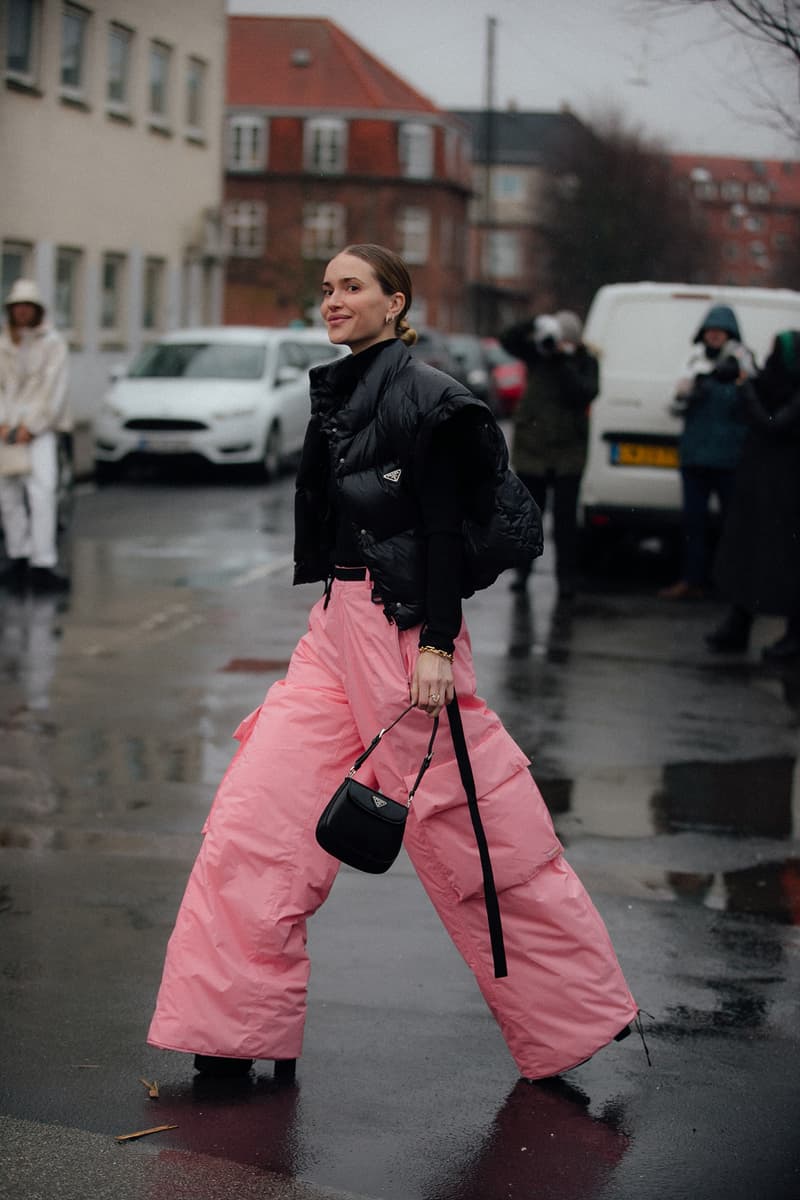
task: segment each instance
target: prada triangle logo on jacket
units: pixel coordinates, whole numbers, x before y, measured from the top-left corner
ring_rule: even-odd
[[[401,475],[401,470],[399,467],[398,469],[392,470],[384,474],[383,478],[391,482],[395,483],[399,482]]]

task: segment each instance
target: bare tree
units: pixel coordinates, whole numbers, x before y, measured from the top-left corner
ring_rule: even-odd
[[[560,160],[545,191],[541,227],[546,260],[546,290],[560,306],[568,305],[584,312],[595,290],[606,283],[642,280],[692,282],[709,280],[715,269],[714,252],[704,232],[702,212],[673,172],[665,145],[628,125],[617,111],[598,116],[582,127],[583,133],[563,149]]]
[[[710,9],[728,26],[757,45],[775,52],[782,64],[796,72],[796,91],[795,104],[788,106],[775,89],[773,80],[758,69],[758,63],[753,62],[754,70],[758,76],[766,123],[790,133],[794,137],[800,137],[800,112],[797,105],[800,100],[800,0],[640,0],[644,9],[665,11],[703,8]]]

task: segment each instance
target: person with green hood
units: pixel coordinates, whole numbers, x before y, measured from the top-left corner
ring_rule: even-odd
[[[738,322],[733,310],[727,305],[715,305],[710,308],[697,332],[687,366],[677,388],[674,411],[683,416],[684,426],[679,446],[683,503],[684,557],[682,578],[658,593],[662,598],[673,600],[701,599],[704,595],[708,579],[708,517],[712,496],[716,496],[723,519],[733,491],[734,479],[746,432],[740,389],[742,383],[756,369],[752,356],[742,343]]]
[[[737,475],[729,514],[722,532],[714,568],[715,582],[731,606],[720,626],[705,637],[710,650],[720,652],[746,651],[755,615],[760,614],[786,617],[786,628],[780,639],[761,650],[764,661],[778,663],[800,658],[800,330],[779,332],[762,371],[742,388],[748,430]]]

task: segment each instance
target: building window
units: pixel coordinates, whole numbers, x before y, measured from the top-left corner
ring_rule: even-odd
[[[230,255],[238,257],[256,257],[261,255],[265,249],[266,206],[259,202],[239,202],[228,204],[225,209],[226,250]]]
[[[450,128],[446,128],[444,134],[445,166],[446,174],[449,178],[460,173],[460,163],[459,158],[460,144],[460,137],[457,130]]]
[[[347,126],[344,120],[330,118],[315,118],[305,121],[304,140],[304,162],[306,170],[324,174],[332,173],[336,174],[343,173],[346,168]]]
[[[513,231],[503,230],[489,231],[484,243],[484,271],[490,278],[507,279],[520,278],[522,265],[519,234]]]
[[[433,130],[430,126],[417,123],[404,123],[399,126],[398,139],[399,137],[398,150],[400,164],[403,175],[410,178],[430,178],[433,173]]]
[[[7,0],[6,51],[6,62],[5,67],[7,76],[32,87],[37,82],[41,17],[41,9],[39,0]]]
[[[427,324],[428,314],[428,304],[425,298],[415,295],[413,299],[412,306],[407,316],[407,320],[412,328],[422,328]]]
[[[188,61],[186,81],[186,126],[189,133],[195,136],[202,136],[204,131],[205,111],[205,99],[206,63],[198,58],[190,57]]]
[[[230,117],[228,121],[227,154],[227,166],[230,171],[261,171],[267,166],[267,123],[265,117],[245,114],[239,114]]]
[[[766,184],[757,182],[747,184],[747,198],[751,203],[760,204],[768,204],[771,199],[771,192],[770,187]]]
[[[86,10],[67,3],[62,11],[61,56],[60,81],[62,93],[68,96],[83,99],[86,88],[87,65],[86,56],[87,33],[89,14]]]
[[[147,258],[145,262],[143,283],[141,324],[143,329],[147,331],[158,331],[163,328],[165,263],[163,259],[155,258]]]
[[[112,23],[109,27],[108,40],[108,68],[106,94],[107,107],[112,111],[127,114],[130,104],[130,70],[133,35],[131,30],[123,26]]]
[[[122,326],[125,273],[125,257],[117,253],[108,253],[103,256],[101,274],[100,328],[104,335],[120,337]]]
[[[492,182],[492,192],[495,199],[520,200],[524,195],[524,179],[519,173],[506,170],[498,170],[493,173]]]
[[[11,285],[19,278],[29,278],[31,273],[32,247],[28,244],[20,242],[4,241],[2,245],[2,257],[0,261],[0,296],[5,297],[10,289]]]
[[[148,81],[148,105],[151,122],[163,128],[169,124],[169,95],[171,56],[171,48],[161,42],[152,42],[150,46]]]
[[[725,259],[732,262],[738,260],[739,256],[739,245],[734,242],[727,242],[723,244],[723,254]]]
[[[726,180],[720,186],[720,196],[722,200],[729,201],[741,201],[744,195],[744,187],[740,182],[733,180]]]
[[[79,328],[78,309],[78,295],[82,257],[80,250],[60,247],[56,252],[54,319],[57,328],[69,334],[76,334]]]
[[[694,190],[696,198],[702,201],[714,201],[717,197],[717,187],[715,183],[711,181],[699,181],[694,183]]]
[[[343,204],[332,204],[308,204],[304,206],[303,219],[303,256],[308,259],[330,258],[345,242],[345,210]]]
[[[427,209],[419,207],[408,207],[400,210],[397,222],[397,237],[400,255],[408,264],[425,264],[429,257],[430,231],[430,214]]]

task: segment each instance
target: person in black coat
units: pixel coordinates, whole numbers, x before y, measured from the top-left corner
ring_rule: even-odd
[[[761,656],[768,661],[782,661],[800,657],[800,331],[787,331],[777,334],[769,357],[758,377],[742,386],[741,393],[749,429],[736,477],[732,504],[723,528],[714,569],[715,583],[732,605],[722,624],[705,638],[709,648],[715,651],[746,651],[755,614],[780,615],[787,619],[786,631],[775,643],[764,648]]]

